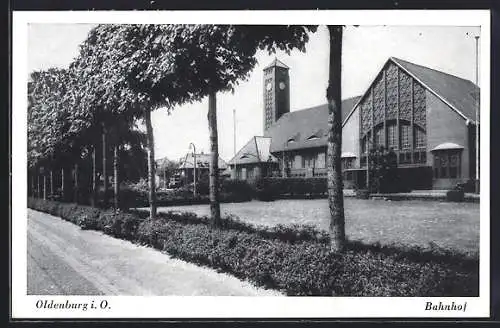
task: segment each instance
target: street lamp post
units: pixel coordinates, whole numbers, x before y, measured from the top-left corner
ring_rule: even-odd
[[[478,98],[476,101],[476,122],[475,127],[476,129],[475,144],[476,150],[475,148],[476,160],[476,170],[475,174],[476,176],[476,180],[475,187],[476,193],[479,193],[479,138],[479,104],[480,100],[478,94]],[[479,36],[475,36],[476,46],[476,52],[475,50],[476,57],[476,77],[475,75],[476,81],[476,85],[478,85],[478,64],[479,66],[478,59],[478,44]]]
[[[191,142],[189,148],[193,147],[193,159],[194,163],[193,168],[193,195],[195,199],[197,197],[196,184],[196,149],[194,143]]]

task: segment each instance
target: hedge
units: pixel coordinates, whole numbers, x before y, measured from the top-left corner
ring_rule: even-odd
[[[222,228],[215,229],[209,223],[208,218],[198,217],[192,214],[166,213],[151,221],[143,212],[112,212],[93,208],[29,198],[28,204],[31,208],[59,216],[79,225],[83,228],[101,230],[105,233],[163,250],[178,258],[217,269],[251,281],[260,286],[277,289],[289,295],[380,296],[403,296],[438,297],[478,296],[478,260],[450,250],[446,251],[437,249],[427,250],[411,247],[403,249],[391,246],[369,245],[350,241],[346,250],[341,255],[331,252],[328,245],[328,239],[324,232],[305,227],[278,227],[265,229],[253,226],[230,217],[224,219]]]
[[[157,206],[175,206],[182,205],[209,204],[209,199],[208,192],[204,186],[197,182],[197,190],[198,194],[195,199],[192,188],[181,188],[170,191],[156,191],[156,202]],[[220,202],[242,202],[252,200],[254,195],[253,190],[249,184],[243,181],[230,181],[222,181],[219,196]],[[148,191],[143,189],[125,187],[120,192],[120,202],[123,209],[135,207],[145,207],[149,206]]]
[[[326,178],[274,178],[260,178],[255,184],[256,193],[259,199],[266,200],[287,197],[321,197],[326,195],[327,191],[327,182]]]

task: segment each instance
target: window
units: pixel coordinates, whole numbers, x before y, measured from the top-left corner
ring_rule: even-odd
[[[352,181],[354,180],[354,176],[353,171],[346,171],[348,172],[344,172],[344,180],[348,181]]]
[[[362,149],[362,153],[365,154],[367,151],[369,147],[370,137],[371,137],[370,133],[367,133],[365,137],[363,137],[361,145]]]
[[[342,170],[350,169],[353,168],[354,164],[354,158],[350,157],[348,158],[342,158],[341,163],[342,161]]]
[[[294,168],[298,169],[302,167],[301,164],[302,166],[301,156],[299,155],[295,155],[294,166]]]
[[[445,150],[434,153],[434,178],[438,179],[441,178],[446,178],[455,179],[460,177],[460,162],[461,160],[460,153],[456,151]]]
[[[427,147],[426,146],[426,139],[425,132],[421,129],[417,127],[415,127],[415,148],[419,149]]]
[[[374,139],[375,145],[377,145],[379,147],[385,147],[384,134],[383,128],[381,127],[379,127],[375,129],[375,135],[374,133],[375,141]]]
[[[326,166],[326,159],[325,161],[326,156],[325,152],[319,152],[317,156],[317,160],[316,167],[321,168],[325,168]]]
[[[450,178],[456,178],[459,176],[458,169],[459,158],[458,154],[451,154],[449,158],[449,174]]]
[[[411,152],[400,152],[399,155],[399,163],[402,164],[411,164]]]
[[[414,163],[426,164],[426,152],[424,151],[418,151],[414,152]]]
[[[410,133],[411,133],[409,125],[402,125],[400,126],[401,132],[400,138],[401,140],[401,149],[404,150],[410,150]]]
[[[398,148],[397,135],[396,137],[397,127],[395,124],[391,124],[387,126],[388,140],[388,148],[391,149],[397,150]]]
[[[247,179],[251,179],[250,180],[254,178],[254,170],[251,168],[250,167],[247,171]]]

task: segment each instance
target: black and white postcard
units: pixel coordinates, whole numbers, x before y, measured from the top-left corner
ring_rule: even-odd
[[[489,317],[490,308],[489,203],[490,13],[482,10],[432,11],[303,11],[13,12],[12,255],[12,318],[468,318]]]

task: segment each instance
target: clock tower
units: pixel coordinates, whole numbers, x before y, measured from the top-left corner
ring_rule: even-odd
[[[284,114],[290,112],[290,97],[289,74],[289,67],[287,66],[276,58],[271,64],[264,68],[263,80],[264,84],[264,114],[263,127],[264,135],[266,135],[267,131],[271,125],[275,122]]]

